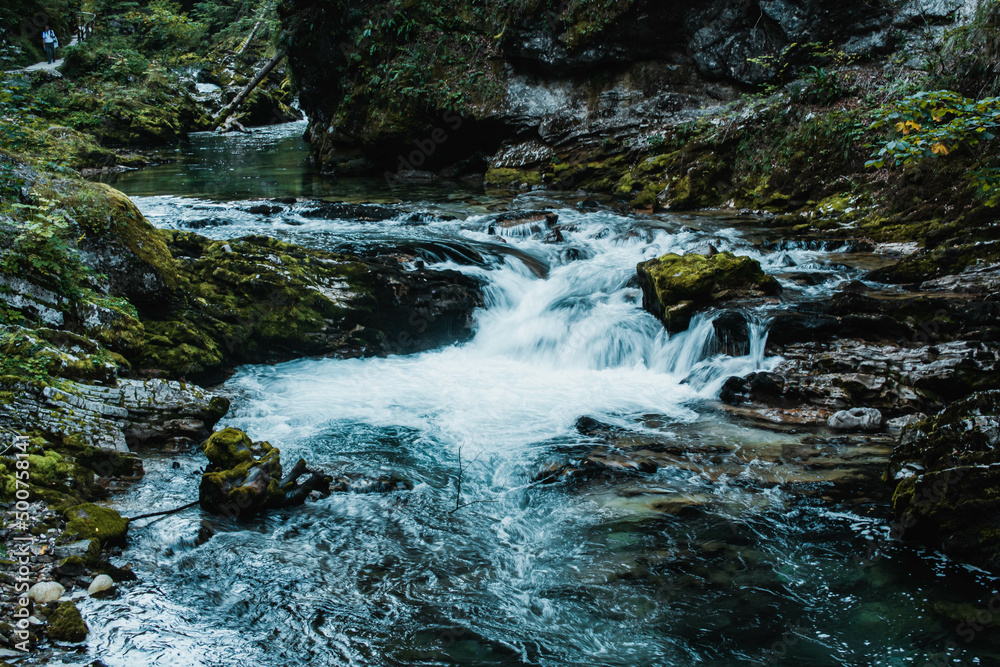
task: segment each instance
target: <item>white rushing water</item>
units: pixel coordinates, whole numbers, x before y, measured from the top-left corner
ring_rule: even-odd
[[[385,359],[340,360],[322,359],[243,369],[226,386],[247,398],[227,423],[246,428],[252,436],[296,440],[321,432],[331,419],[419,429],[454,448],[514,456],[523,448],[568,433],[577,419],[584,414],[631,427],[642,415],[653,414],[683,422],[697,417],[686,403],[713,396],[725,378],[773,366],[763,355],[766,325],[753,326],[750,354],[741,357],[709,356],[715,334],[710,316],[697,316],[688,331],[669,336],[657,320],[641,308],[641,292],[633,283],[636,263],[667,252],[686,252],[702,241],[702,234],[651,229],[629,234],[635,220],[603,213],[585,214],[566,209],[559,212],[567,231],[565,244],[547,244],[532,238],[510,239],[531,261],[508,255],[488,268],[441,265],[477,274],[488,281],[486,306],[477,315],[477,333],[471,342],[435,351]],[[462,223],[444,223],[431,233],[456,232],[473,243],[491,242],[475,219]],[[358,234],[358,225],[325,221],[295,233]],[[748,254],[753,251],[730,239],[716,238],[716,242]],[[566,246],[574,248],[581,259],[566,259]],[[549,266],[546,276],[537,276],[537,265]]]

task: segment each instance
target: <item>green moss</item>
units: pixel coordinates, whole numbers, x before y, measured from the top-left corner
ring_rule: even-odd
[[[154,268],[169,288],[177,284],[176,266],[164,240],[158,232],[144,217],[132,201],[121,192],[103,183],[85,182],[74,182],[72,187],[60,194],[61,204],[68,209],[87,234],[117,242],[126,248],[145,264]],[[45,195],[44,189],[39,193]]]
[[[124,545],[130,520],[123,517],[114,510],[89,503],[72,506],[63,512],[68,521],[64,535],[64,539],[71,541],[96,538],[101,542],[102,546],[115,545]]]
[[[212,466],[224,470],[234,469],[241,464],[247,463],[253,460],[253,455],[251,451],[252,441],[244,432],[233,428],[225,428],[215,433],[203,444],[202,449]]]
[[[753,294],[773,295],[780,292],[780,286],[774,278],[764,273],[757,261],[747,257],[738,257],[726,251],[712,256],[668,254],[639,264],[637,268],[644,294],[644,306],[663,321],[669,331],[679,331],[687,328],[693,313],[698,309],[713,302]]]
[[[518,186],[522,184],[535,185],[540,185],[543,181],[543,177],[541,172],[532,170],[522,170],[510,168],[493,168],[488,170],[485,176],[485,184],[491,186]]]
[[[66,601],[59,604],[48,620],[47,633],[49,638],[56,641],[73,642],[73,643],[85,641],[89,630],[74,602]]]

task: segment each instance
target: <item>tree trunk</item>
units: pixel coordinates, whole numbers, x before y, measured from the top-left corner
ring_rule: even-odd
[[[279,49],[277,53],[270,59],[246,86],[240,92],[215,118],[212,125],[213,129],[218,127],[224,123],[237,109],[270,72],[285,56],[285,50]]]

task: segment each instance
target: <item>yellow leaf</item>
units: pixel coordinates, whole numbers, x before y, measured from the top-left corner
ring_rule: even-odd
[[[936,143],[931,148],[931,152],[936,155],[945,155],[949,154],[949,151],[945,145],[941,143]]]

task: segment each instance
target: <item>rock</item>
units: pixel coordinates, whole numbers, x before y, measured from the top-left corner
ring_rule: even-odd
[[[88,595],[94,597],[99,597],[103,595],[106,595],[113,591],[115,584],[112,578],[105,574],[101,574],[94,578],[94,579],[88,588]]]
[[[66,577],[75,578],[81,576],[87,572],[87,562],[81,556],[71,556],[60,561],[53,570],[54,574],[60,577]]]
[[[558,222],[558,214],[548,211],[509,211],[495,216],[488,222],[488,234],[514,238],[525,238],[544,235],[552,242],[561,241],[562,237],[556,226]]]
[[[313,355],[353,357],[416,352],[473,336],[473,311],[482,304],[481,281],[455,271],[409,270],[396,257],[374,255],[370,257],[303,248],[262,236],[250,236],[224,243],[184,231],[165,234],[177,262],[181,289],[172,294],[172,309],[142,312],[147,341],[133,365],[155,375],[181,376],[205,383],[221,381],[231,369],[242,363],[266,363]]]
[[[927,415],[923,413],[917,413],[902,416],[887,420],[885,424],[889,432],[895,435],[899,435],[904,429],[927,418]]]
[[[464,17],[453,30],[463,45],[439,50],[427,61],[398,53],[389,35],[372,35],[374,52],[342,59],[341,44],[354,54],[359,17],[372,10],[363,0],[351,0],[326,11],[307,24],[288,23],[288,63],[300,87],[300,99],[310,123],[309,136],[322,169],[340,172],[359,161],[378,175],[414,168],[441,170],[481,153],[490,155],[487,181],[515,187],[541,185],[543,169],[565,176],[576,167],[552,155],[631,145],[636,137],[647,137],[650,122],[680,122],[734,97],[737,91],[773,80],[778,74],[775,67],[761,67],[758,60],[784,51],[798,55],[793,46],[820,41],[834,49],[850,48],[852,53],[871,54],[890,45],[894,12],[857,0],[831,6],[781,0],[750,4],[725,2],[676,3],[645,0],[615,4],[499,3],[484,15]],[[361,89],[370,83],[362,63],[371,57],[384,62],[401,57],[400,66],[445,72],[465,101],[429,104],[429,91],[401,101],[398,95],[377,95],[364,106],[342,95],[342,89]],[[495,67],[479,76],[470,68],[484,35],[495,36],[498,24],[505,27],[496,42]],[[331,86],[326,75],[335,55],[344,64],[339,72],[341,86]],[[282,7],[288,17],[310,8],[308,0],[292,0]],[[570,192],[584,186],[574,178],[565,179]],[[417,29],[438,29],[416,17]],[[600,168],[604,161],[581,165],[584,170]],[[640,202],[648,206],[655,194],[649,193]],[[478,108],[488,99],[488,115]],[[767,40],[759,37],[767,24]]]
[[[895,489],[892,500],[895,517],[893,531],[894,537],[921,542],[963,561],[1000,572],[1000,542],[996,538],[1000,513],[1000,389],[974,393],[951,404],[939,413],[905,428],[891,456],[885,478]]]
[[[669,332],[678,332],[687,328],[694,313],[707,306],[737,299],[778,295],[782,290],[776,279],[763,272],[758,262],[748,257],[738,257],[726,251],[713,256],[669,254],[637,265],[638,280],[643,292],[643,307],[661,320]]]
[[[842,410],[835,413],[830,417],[827,423],[828,427],[834,430],[855,432],[860,431],[876,431],[882,426],[882,415],[879,410],[872,408],[853,408],[848,410]]]
[[[58,545],[53,548],[51,552],[54,557],[58,559],[65,559],[76,557],[88,562],[96,560],[100,552],[100,541],[95,539],[81,540],[63,545]]]
[[[314,492],[329,496],[331,477],[309,470],[304,460],[299,460],[288,475],[283,478],[279,451],[266,442],[253,443],[243,431],[229,428],[213,434],[201,447],[211,462],[202,476],[199,492],[199,504],[206,511],[239,519],[250,518],[265,510],[301,504]],[[303,482],[298,480],[308,473],[308,477]]]
[[[89,630],[80,613],[73,602],[67,601],[60,604],[48,619],[47,635],[51,640],[75,643],[85,641]]]
[[[86,503],[71,507],[64,511],[64,515],[68,521],[64,535],[73,539],[98,539],[103,547],[111,545],[118,546],[124,546],[126,541],[129,519],[121,516],[117,511],[90,503]]]
[[[787,399],[796,398],[787,392],[785,378],[779,374],[768,372],[754,372],[745,377],[734,376],[727,379],[721,388],[719,397],[722,402],[732,405],[738,405],[745,402],[752,402],[772,406],[784,405]]]
[[[43,604],[57,600],[65,593],[65,589],[61,584],[51,581],[36,583],[28,589],[28,597],[38,604]]]
[[[160,444],[203,440],[228,409],[229,399],[218,397],[196,386],[156,379],[144,380],[118,378],[117,368],[95,342],[66,331],[12,327],[0,333],[0,341],[7,354],[13,354],[44,369],[51,380],[40,382],[36,378],[9,373],[0,378],[0,389],[10,393],[0,398],[0,418],[21,419],[23,415],[32,415],[32,428],[61,437],[74,436],[87,444],[104,450],[128,453],[130,444]]]
[[[393,207],[371,204],[327,203],[320,203],[317,207],[301,212],[302,217],[337,220],[341,219],[371,222],[390,220],[403,215],[405,211]]]
[[[253,443],[245,433],[237,429],[231,428],[226,428],[211,435],[205,443],[202,448],[212,466],[218,469],[226,470],[234,468],[241,464],[253,461],[254,456],[250,449]]]
[[[713,343],[713,352],[725,354],[735,357],[747,355],[750,351],[751,337],[751,322],[745,313],[735,310],[727,310],[718,315],[712,322],[715,335]]]

